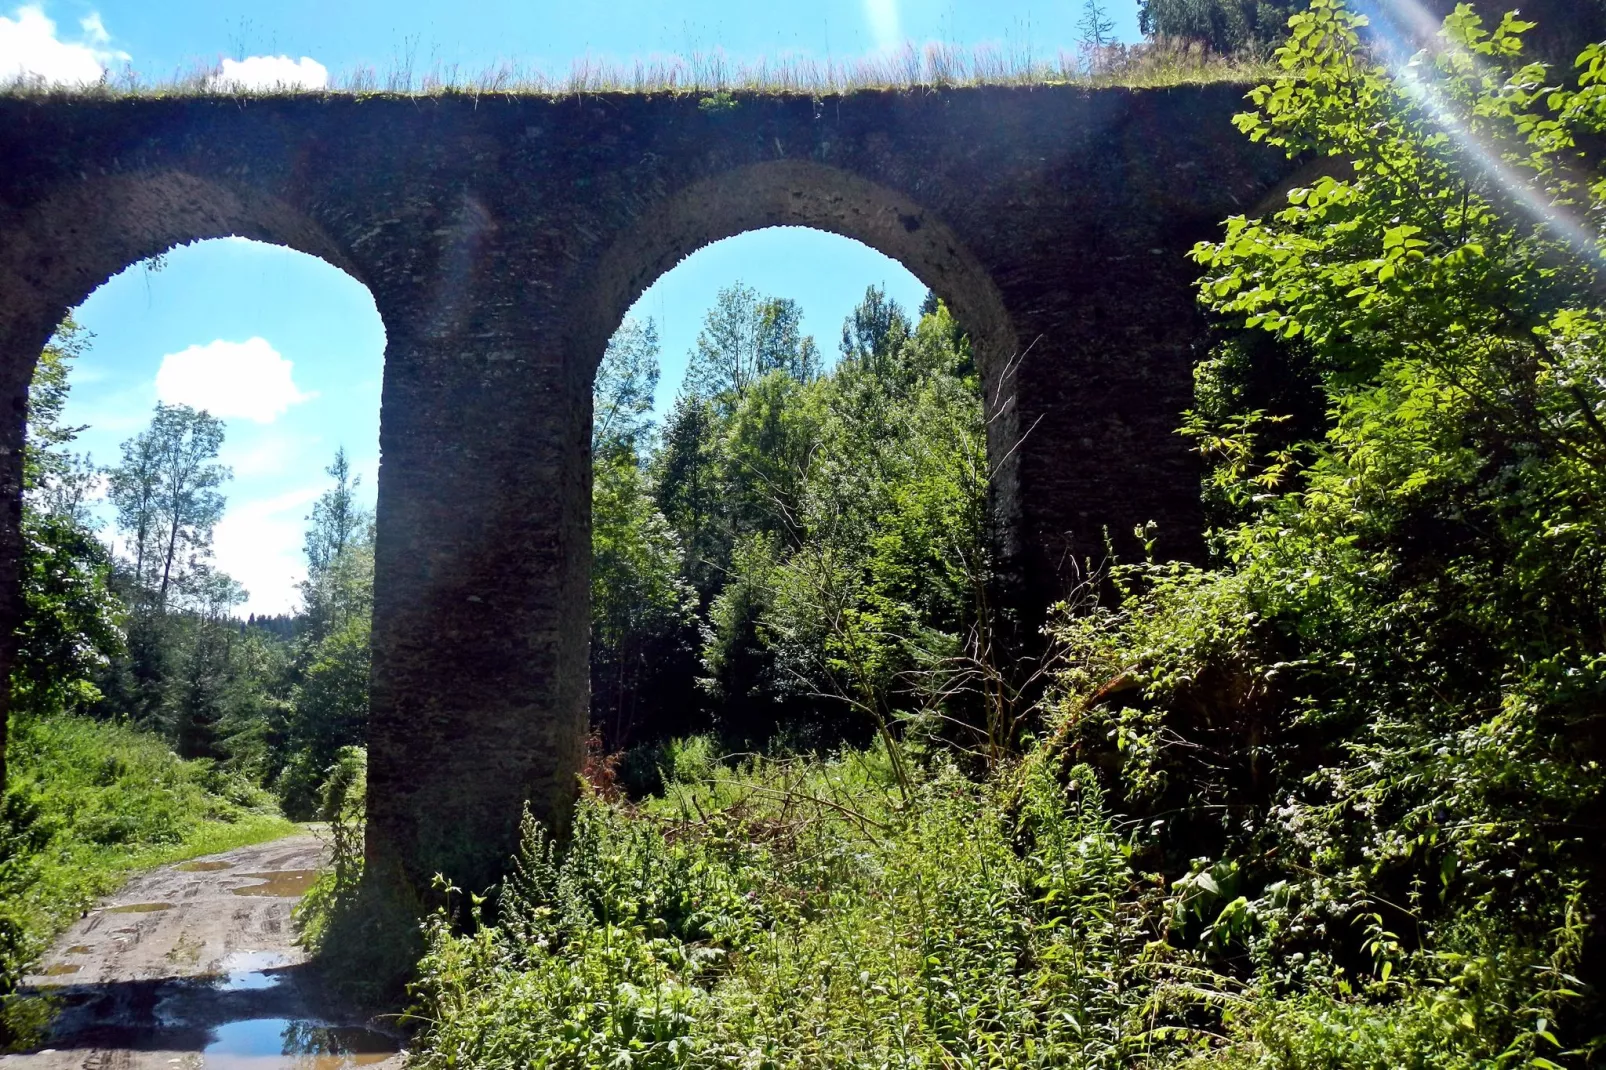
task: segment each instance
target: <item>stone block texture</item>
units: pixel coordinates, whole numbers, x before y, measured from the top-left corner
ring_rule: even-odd
[[[1191,395],[1191,365],[1201,338],[1188,248],[1277,191],[1290,165],[1232,129],[1244,87],[1220,85],[1156,90],[1049,87],[863,92],[837,97],[739,95],[710,107],[693,95],[103,98],[43,95],[0,98],[0,661],[3,680],[18,612],[19,486],[27,384],[38,353],[63,315],[117,270],[186,242],[235,234],[323,257],[370,288],[387,329],[381,428],[369,794],[370,867],[423,886],[439,871],[464,888],[488,887],[504,870],[525,805],[562,834],[574,801],[586,723],[591,381],[607,341],[629,305],[654,279],[704,244],[752,229],[793,224],[841,233],[901,261],[952,307],[975,341],[989,397],[994,509],[1017,595],[1030,613],[1057,597],[1071,556],[1100,555],[1106,528],[1129,550],[1133,526],[1156,521],[1161,552],[1190,557],[1199,550],[1198,472],[1176,427]]]

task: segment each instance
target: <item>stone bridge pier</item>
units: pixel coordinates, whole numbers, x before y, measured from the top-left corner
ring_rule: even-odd
[[[186,242],[235,234],[321,256],[370,288],[387,329],[378,496],[367,849],[371,868],[425,887],[436,872],[471,890],[497,881],[514,846],[523,807],[562,831],[576,795],[587,703],[591,381],[608,339],[631,302],[656,278],[703,244],[756,228],[796,224],[844,234],[899,260],[948,302],[974,341],[994,416],[989,425],[993,511],[1024,611],[1038,611],[1057,595],[1067,553],[1099,555],[1106,528],[1123,544],[1135,524],[1158,522],[1161,551],[1189,556],[1199,545],[1197,472],[1175,426],[1191,395],[1192,348],[1199,336],[1187,250],[1228,215],[1254,208],[1289,170],[1278,156],[1247,144],[1229,124],[1243,87],[1222,85],[1145,91],[1056,87],[863,92],[840,97],[665,95],[189,98],[125,99],[44,95],[0,97],[0,671],[10,666],[20,612],[20,478],[27,384],[38,354],[62,316],[121,268]]]

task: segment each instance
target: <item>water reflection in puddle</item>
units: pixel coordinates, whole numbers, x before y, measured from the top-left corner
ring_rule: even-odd
[[[174,904],[166,902],[151,902],[122,905],[106,908],[106,913],[115,914],[146,913],[169,910],[173,908]]]
[[[245,896],[299,897],[309,889],[319,876],[319,870],[305,869],[258,873],[242,874],[243,877],[264,881],[265,883],[232,889],[234,895]]]
[[[289,965],[289,957],[283,953],[268,951],[248,951],[233,954],[224,959],[219,968],[221,978],[216,984],[217,990],[229,992],[242,991],[259,991],[274,987],[283,980],[283,975],[266,972]]]
[[[209,1070],[256,1070],[270,1066],[290,1067],[296,1070],[341,1070],[380,1063],[400,1049],[394,1038],[363,1028],[330,1026],[316,1021],[275,1018],[265,1018],[228,1023],[216,1028],[212,1041],[204,1048],[202,1065]]]
[[[84,944],[78,944],[67,947],[67,954],[82,955],[91,953],[93,949],[90,945]]]
[[[78,973],[82,967],[76,964],[57,964],[46,967],[38,972],[37,976],[52,977],[64,976]]]
[[[175,867],[178,872],[214,872],[233,868],[234,863],[218,860],[213,861],[196,861],[182,864]]]

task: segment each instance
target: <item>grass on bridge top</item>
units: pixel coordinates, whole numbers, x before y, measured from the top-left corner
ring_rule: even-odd
[[[802,57],[734,64],[720,52],[653,58],[626,65],[587,57],[576,60],[566,74],[556,74],[507,59],[478,72],[438,63],[422,68],[410,54],[393,60],[384,73],[368,66],[331,76],[326,88],[291,85],[245,87],[223,80],[221,65],[200,66],[165,80],[148,80],[129,66],[93,85],[69,88],[20,78],[0,87],[5,95],[99,98],[191,96],[249,97],[355,95],[437,96],[450,94],[561,97],[609,93],[700,95],[724,93],[825,96],[880,90],[920,90],[988,86],[1062,86],[1152,88],[1220,82],[1258,82],[1273,76],[1275,65],[1269,60],[1213,54],[1196,41],[1165,40],[1061,53],[1050,59],[988,47],[966,49],[935,43],[875,56],[823,61]]]

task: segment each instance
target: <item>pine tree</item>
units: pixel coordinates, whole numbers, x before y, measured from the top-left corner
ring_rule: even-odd
[[[1077,27],[1081,42],[1090,49],[1101,50],[1114,44],[1114,21],[1109,16],[1107,10],[1099,0],[1084,0],[1083,10],[1078,22]]]

